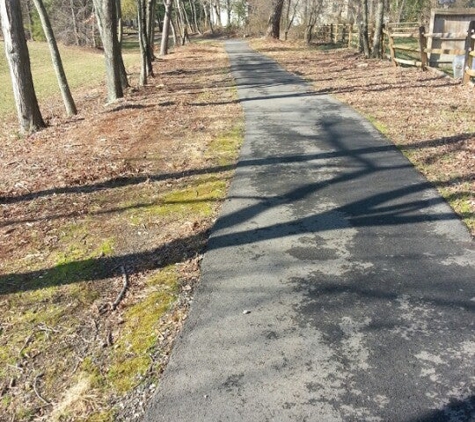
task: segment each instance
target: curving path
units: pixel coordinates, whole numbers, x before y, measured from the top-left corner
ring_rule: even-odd
[[[276,63],[251,50],[244,42],[232,41],[226,44],[246,118],[245,143],[229,195],[211,237],[203,263],[202,279],[186,326],[177,343],[157,394],[146,415],[145,421],[397,421],[475,421],[475,245],[466,229],[441,198],[403,156],[362,117],[329,96],[317,96],[303,80],[282,70]]]

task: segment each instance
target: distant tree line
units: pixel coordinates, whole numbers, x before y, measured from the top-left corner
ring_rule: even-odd
[[[112,102],[122,97],[129,83],[122,56],[122,43],[125,25],[137,34],[141,55],[140,85],[145,85],[149,77],[153,76],[153,62],[157,51],[162,55],[167,54],[171,39],[176,47],[190,41],[190,34],[214,33],[225,28],[239,31],[243,34],[260,35],[278,39],[282,37],[287,38],[292,31],[309,42],[315,26],[324,23],[351,23],[359,26],[361,51],[368,57],[380,54],[381,31],[384,21],[396,22],[405,20],[420,21],[427,20],[431,7],[471,7],[475,5],[475,0],[19,0],[0,0],[0,21],[21,131],[31,132],[44,126],[33,86],[27,44],[27,40],[47,41],[63,98],[67,114],[76,114],[76,108],[67,83],[56,41],[66,44],[103,49],[106,66],[107,101]],[[162,33],[159,51],[155,44],[155,35],[157,31]],[[372,41],[369,36],[370,23],[374,28]]]

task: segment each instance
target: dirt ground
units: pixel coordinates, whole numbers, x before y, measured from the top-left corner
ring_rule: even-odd
[[[0,162],[0,420],[94,420],[99,421],[132,420],[141,414],[147,397],[152,394],[175,335],[186,316],[194,284],[198,278],[201,254],[230,177],[242,137],[241,113],[229,72],[227,58],[220,43],[209,41],[180,48],[155,64],[156,75],[145,88],[131,88],[123,101],[105,106],[105,93],[102,87],[89,90],[76,100],[80,114],[70,119],[63,118],[60,101],[53,101],[43,108],[49,128],[27,137],[18,137],[15,117],[2,120]],[[136,85],[136,68],[131,75],[132,86]]]

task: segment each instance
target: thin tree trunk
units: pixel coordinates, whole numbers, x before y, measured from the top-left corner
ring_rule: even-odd
[[[181,6],[183,11],[183,15],[186,23],[186,27],[193,31],[193,29],[189,19],[188,13],[187,13],[183,2],[182,4],[180,0],[180,4]],[[187,33],[188,35],[188,30]]]
[[[272,10],[268,22],[268,26],[266,36],[276,39],[280,39],[280,24],[282,13],[284,2],[284,0],[273,0],[272,5]]]
[[[96,31],[96,25],[95,20],[94,18],[91,24],[91,28],[92,42],[92,46],[93,48],[97,48]]]
[[[286,25],[284,35],[284,40],[287,41],[288,39],[288,34],[290,26],[291,26],[290,21],[290,14],[291,0],[287,0],[287,4],[286,17]]]
[[[201,36],[202,32],[198,24],[197,13],[195,4],[193,0],[189,0],[190,5],[192,13],[192,17],[195,28],[195,32],[198,32]]]
[[[140,86],[145,86],[147,83],[148,70],[147,67],[147,50],[146,21],[145,0],[137,0],[138,24],[138,34],[140,50],[141,58],[141,67],[139,83]]]
[[[211,32],[214,33],[214,27],[215,23],[213,20],[213,7],[211,1],[210,1],[208,5],[209,7],[208,12],[210,28]]]
[[[230,27],[231,25],[231,0],[226,0],[226,10],[227,22],[227,26]]]
[[[64,105],[68,116],[72,116],[77,114],[77,110],[68,84],[59,50],[56,41],[48,15],[42,0],[33,0],[42,24],[43,30],[49,46],[53,65],[56,74]]]
[[[124,96],[121,78],[121,70],[123,63],[121,59],[121,54],[120,47],[117,36],[117,21],[116,0],[93,0],[95,6],[104,52],[106,67],[106,82],[108,94],[108,101],[113,102]]]
[[[117,17],[118,35],[117,35],[119,46],[119,53],[118,57],[120,77],[122,88],[125,89],[129,87],[129,83],[125,66],[122,55],[123,33],[123,24],[122,13],[121,0],[117,0],[116,7],[117,13]]]
[[[30,133],[46,126],[40,112],[36,95],[34,88],[28,49],[25,36],[20,3],[18,0],[2,0],[0,3],[0,22],[4,39],[4,43],[6,55],[10,71],[15,102],[20,126],[21,133]]]
[[[402,17],[405,6],[405,0],[402,0],[401,3],[400,7],[398,11],[397,18],[396,22],[399,23],[401,22]]]
[[[76,15],[76,9],[74,4],[74,0],[70,0],[71,20],[72,20],[73,30],[75,41],[75,45],[78,46],[80,45],[79,37],[79,33]]]
[[[147,21],[147,31],[148,53],[149,69],[150,73],[153,73],[152,63],[155,58],[154,53],[155,29],[155,16],[156,0],[147,0],[147,9],[146,13]]]
[[[205,1],[201,0],[201,3],[205,17],[205,22],[208,27],[213,35],[214,31],[213,25],[211,21],[210,4],[207,4]]]
[[[369,58],[370,56],[369,40],[368,33],[368,0],[362,0],[362,10],[361,33],[361,39],[363,51],[366,58]]]
[[[27,12],[27,16],[26,14],[28,21],[27,20],[28,29],[28,36],[29,40],[34,41],[33,28],[32,8],[30,0],[27,0],[26,4]]]
[[[172,18],[170,21],[170,26],[172,31],[174,43],[174,46],[177,46],[179,41],[178,39],[177,30],[175,22],[174,22]]]
[[[178,28],[180,33],[182,33],[183,29],[185,26],[186,25],[181,6],[181,4],[180,0],[175,0],[175,13],[177,20],[177,21],[179,28]]]
[[[163,27],[161,43],[160,55],[163,56],[167,55],[168,53],[170,26],[171,19],[172,5],[172,0],[164,0],[165,12]]]
[[[297,8],[300,2],[300,0],[295,0],[295,3],[293,8],[292,15],[290,13],[292,0],[288,0],[288,4],[286,16],[286,22],[287,22],[285,30],[285,38],[283,39],[287,40],[288,38],[288,33],[295,19],[296,15]]]
[[[118,40],[121,48],[122,48],[123,36],[123,24],[122,13],[121,0],[117,0],[117,16],[118,36]]]
[[[385,4],[384,0],[379,0],[377,5],[376,14],[375,26],[373,42],[372,53],[372,57],[377,58],[381,58],[381,45],[382,35],[384,16],[384,8]]]
[[[307,25],[305,33],[305,39],[307,44],[310,44],[312,40],[314,25],[312,24],[308,24],[310,25]]]
[[[219,7],[219,3],[215,0],[212,5],[213,9],[214,9],[217,21],[218,26],[221,27],[223,26],[222,23],[220,11]]]
[[[206,29],[209,25],[208,12],[208,10],[204,1],[205,0],[200,0],[200,4],[203,11],[204,17],[204,27],[205,31]]]

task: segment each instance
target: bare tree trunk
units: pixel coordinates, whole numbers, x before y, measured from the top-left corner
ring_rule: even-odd
[[[14,96],[20,127],[21,133],[29,133],[45,127],[39,108],[32,77],[31,68],[28,49],[25,36],[20,3],[18,0],[0,0],[0,22],[3,34],[6,55],[10,70],[11,77]]]
[[[42,24],[43,30],[49,46],[51,54],[53,66],[56,74],[64,105],[68,116],[72,116],[77,114],[77,110],[68,84],[59,50],[56,41],[47,12],[43,3],[42,0],[33,0]]]
[[[201,36],[202,32],[199,26],[197,16],[196,6],[193,0],[189,0],[190,5],[191,9],[193,22],[195,27],[195,32],[198,32]]]
[[[370,57],[369,39],[368,34],[368,0],[362,0],[362,10],[361,33],[361,40],[364,53],[365,57],[368,58]]]
[[[231,0],[226,0],[226,8],[227,26],[230,27],[231,25]]]
[[[211,20],[210,5],[203,0],[201,0],[201,4],[204,12],[205,18],[205,24],[209,26],[211,33],[214,33],[214,30],[213,25]]]
[[[91,28],[92,44],[93,48],[97,48],[96,31],[96,23],[95,19],[94,19],[91,24]]]
[[[200,4],[204,14],[204,29],[209,26],[208,10],[204,1],[205,0],[200,0]]]
[[[178,41],[178,36],[177,31],[178,33],[175,22],[171,18],[170,24],[172,31],[174,43],[174,46],[178,45],[179,39]]]
[[[184,45],[183,38],[183,33],[185,25],[183,14],[181,7],[180,1],[179,0],[175,0],[175,7],[176,25],[176,29],[177,31],[180,35],[181,40],[180,45]]]
[[[381,45],[382,35],[384,16],[384,10],[385,4],[384,0],[379,0],[377,5],[376,14],[374,34],[372,52],[372,57],[377,58],[381,58]]]
[[[405,6],[405,0],[402,0],[401,3],[399,10],[398,10],[396,22],[399,23],[401,22],[402,17]]]
[[[287,41],[288,39],[288,33],[291,25],[290,22],[290,16],[291,0],[287,0],[287,4],[286,19],[286,23],[284,35],[284,40]]]
[[[214,0],[212,4],[213,9],[214,9],[217,21],[217,23],[219,27],[223,27],[222,22],[220,10],[218,1]]]
[[[293,7],[292,14],[291,13],[291,6],[292,0],[287,0],[287,5],[286,20],[285,35],[284,39],[287,40],[288,38],[288,33],[293,23],[296,16],[297,9],[300,2],[300,0],[295,0],[295,3]]]
[[[168,45],[170,29],[172,6],[173,5],[172,0],[164,0],[165,12],[163,27],[161,43],[160,56],[164,56],[168,54]]]
[[[117,14],[118,37],[119,49],[119,53],[118,57],[120,76],[121,84],[123,89],[130,87],[125,66],[121,52],[122,52],[123,32],[123,22],[122,15],[121,0],[117,0],[116,6]]]
[[[147,32],[148,50],[148,57],[150,69],[148,70],[153,74],[153,69],[151,69],[152,63],[155,58],[154,52],[155,30],[155,18],[156,0],[147,0],[147,9],[146,13],[147,21],[147,29],[146,34]]]
[[[26,3],[27,13],[26,17],[27,15],[28,22],[27,20],[28,32],[28,39],[34,41],[33,28],[32,8],[30,0],[27,0]]]
[[[104,52],[106,67],[106,82],[108,93],[108,101],[113,102],[124,96],[121,78],[121,70],[122,64],[120,46],[117,36],[117,21],[116,0],[93,0],[95,6]]]
[[[140,50],[141,58],[141,67],[139,83],[140,86],[145,86],[147,83],[148,70],[147,67],[147,55],[146,16],[146,10],[145,0],[137,0],[138,28],[138,34]]]
[[[186,27],[193,31],[192,25],[191,25],[188,14],[186,11],[184,4],[180,1],[180,5],[182,9],[184,18],[184,22],[186,22]],[[188,35],[188,30],[187,33]]]
[[[185,45],[185,43],[190,41],[189,39],[187,27],[187,17],[186,12],[182,7],[181,1],[179,0],[175,0],[176,4],[175,10],[179,13],[178,14],[177,20],[181,38],[181,46]]]
[[[74,0],[70,0],[71,20],[72,20],[74,36],[75,41],[75,45],[78,46],[80,45],[79,37],[79,33],[76,15],[76,9],[74,4]]]
[[[280,39],[280,25],[282,14],[284,0],[273,0],[272,5],[272,10],[268,22],[268,26],[266,36],[276,39]]]
[[[117,0],[117,16],[118,36],[118,40],[121,47],[122,49],[123,35],[123,24],[122,13],[121,0]]]

